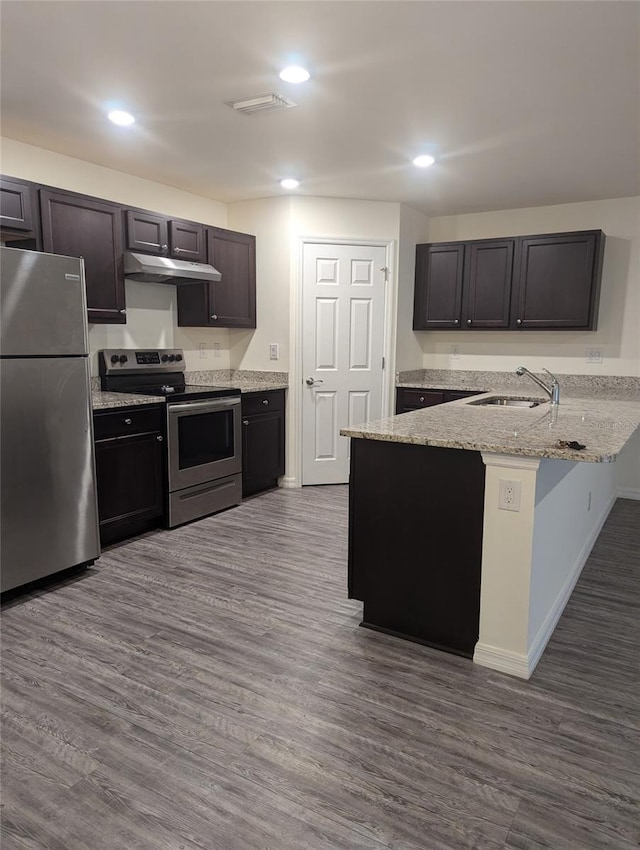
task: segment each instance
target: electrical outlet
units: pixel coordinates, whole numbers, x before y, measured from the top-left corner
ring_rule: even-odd
[[[586,353],[586,361],[589,363],[603,363],[603,355],[601,349],[593,348],[587,348]]]
[[[220,342],[214,342],[213,346],[214,352],[214,357],[218,358],[221,356],[220,352],[221,346]]]
[[[207,350],[206,343],[200,343],[199,346],[199,358],[205,360],[203,359],[207,359]]]
[[[521,488],[521,483],[519,480],[499,479],[499,492],[498,509],[507,510],[516,512],[520,512]]]
[[[452,345],[450,351],[450,355],[451,359],[459,359],[459,346],[457,345]]]
[[[270,360],[279,360],[279,346],[276,342],[269,345],[270,353]]]

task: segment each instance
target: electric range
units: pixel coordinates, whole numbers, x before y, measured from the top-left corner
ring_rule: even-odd
[[[99,366],[102,391],[159,396],[166,400],[168,519],[170,528],[240,503],[242,494],[240,390],[235,388],[186,384],[184,355],[181,349],[112,349],[99,351]]]

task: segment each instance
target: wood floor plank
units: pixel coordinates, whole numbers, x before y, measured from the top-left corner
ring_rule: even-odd
[[[215,516],[181,528],[155,532],[108,550],[87,573],[7,604],[2,611],[3,850],[385,850],[542,850],[627,850],[640,844],[637,813],[640,802],[640,738],[638,648],[640,637],[640,503],[618,500],[533,678],[527,682],[475,666],[470,661],[359,627],[362,605],[346,598],[347,487],[330,486],[271,492]]]

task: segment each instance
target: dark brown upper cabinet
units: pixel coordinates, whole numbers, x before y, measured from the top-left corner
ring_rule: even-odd
[[[126,322],[125,294],[122,258],[123,248],[121,208],[116,205],[68,192],[40,189],[40,198],[44,251],[83,258],[85,262],[85,268],[88,317],[90,322],[122,324]]]
[[[2,230],[34,232],[34,208],[31,185],[2,177],[0,181],[0,225]]]
[[[596,329],[605,235],[599,230],[451,243],[416,245],[416,265],[414,315],[414,330],[453,329],[575,329],[592,330]]]
[[[515,279],[512,319],[512,326],[521,329],[550,329],[554,328],[596,330],[604,248],[604,235],[601,230],[588,231],[520,237],[518,248],[517,271]]]
[[[483,240],[474,242],[442,243],[416,246],[416,271],[414,321],[414,329],[505,328],[509,327],[511,286],[515,240]]]
[[[205,237],[205,227],[200,224],[176,220],[169,220],[168,224],[169,238],[169,256],[176,259],[181,259],[196,262],[207,262],[207,251]]]
[[[145,211],[127,210],[125,214],[126,220],[126,241],[127,249],[131,251],[159,255],[168,255],[168,221],[166,217]]]
[[[126,244],[128,250],[143,253],[160,255],[196,262],[207,262],[205,226],[197,223],[173,219],[149,211],[128,209],[126,213]]]
[[[416,246],[416,261],[413,326],[415,330],[424,329],[454,329],[460,327],[465,248],[464,243],[421,244]]]
[[[222,275],[220,282],[182,285],[178,287],[178,326],[256,328],[256,268],[255,237],[247,234],[211,227],[207,228],[208,260]]]
[[[508,328],[510,319],[511,290],[515,239],[504,240],[478,241],[468,243],[465,247],[465,271],[463,288],[462,325],[472,329]]]
[[[0,181],[0,227],[6,246],[41,250],[41,231],[37,189],[33,183],[2,177]]]

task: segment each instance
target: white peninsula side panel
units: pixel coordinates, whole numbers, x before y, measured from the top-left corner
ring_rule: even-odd
[[[483,453],[486,470],[479,639],[474,654],[475,663],[528,679],[535,668],[571,594],[591,550],[616,498],[615,463],[583,463],[543,458],[529,458]],[[498,507],[500,479],[519,481],[521,490],[520,511],[505,511]]]

